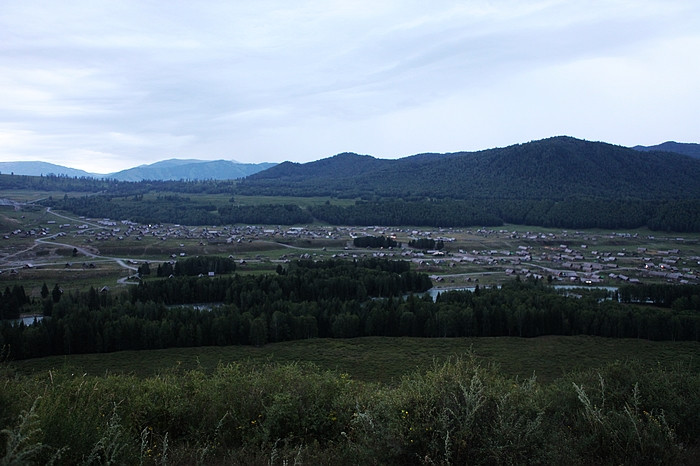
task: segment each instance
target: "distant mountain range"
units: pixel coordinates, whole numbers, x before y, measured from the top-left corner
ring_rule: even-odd
[[[162,180],[221,180],[242,178],[275,166],[275,163],[266,163],[252,164],[221,160],[211,161],[172,159],[140,166],[107,175],[107,177],[121,181]]]
[[[84,171],[44,162],[0,162],[0,173],[36,176],[47,175],[51,174],[60,176],[79,177],[108,178],[123,181],[161,180],[221,180],[242,178],[274,166],[274,163],[266,163],[252,164],[221,160],[212,161],[177,159],[170,159],[148,165],[144,165],[104,175],[91,173]]]
[[[121,181],[164,180],[219,180],[249,178],[241,186],[247,192],[283,194],[336,195],[350,196],[371,193],[382,195],[433,195],[454,197],[504,195],[511,198],[521,187],[545,197],[556,193],[592,191],[605,180],[615,180],[616,189],[636,196],[643,187],[630,188],[648,176],[652,185],[663,182],[677,183],[678,179],[665,176],[666,172],[688,164],[675,157],[679,154],[700,159],[700,144],[668,142],[654,146],[636,146],[630,149],[603,143],[583,141],[568,137],[556,137],[524,144],[475,152],[462,152],[447,154],[420,154],[394,160],[378,159],[371,156],[346,153],[304,164],[290,162],[253,164],[222,160],[211,161],[188,159],[171,159],[103,175],[44,162],[0,162],[0,173],[38,176],[51,174],[72,177],[110,178]],[[648,163],[659,171],[650,171],[638,166],[641,160],[630,155],[639,152],[653,153]],[[556,183],[549,187],[541,179],[556,176]],[[679,173],[680,180],[688,177]],[[697,187],[699,183],[694,180],[691,184]]]
[[[53,174],[55,175],[75,177],[100,177],[104,175],[96,175],[80,170],[49,163],[37,161],[0,162],[0,173],[5,174],[9,174],[13,173],[19,175],[37,176]]]
[[[672,152],[690,156],[696,158],[700,158],[700,144],[692,143],[680,143],[672,141],[668,141],[658,145],[650,146],[643,146],[639,145],[632,148],[636,150],[648,152],[651,151],[657,151]]]
[[[577,197],[616,199],[700,199],[700,160],[676,153],[655,151],[645,152],[600,142],[591,142],[568,137],[556,137],[485,151],[442,154],[422,154],[395,160],[377,159],[369,156],[347,153],[305,164],[286,162],[243,179],[235,188],[239,194],[354,197],[369,199],[373,197],[411,198],[494,199],[542,199],[561,200]]]

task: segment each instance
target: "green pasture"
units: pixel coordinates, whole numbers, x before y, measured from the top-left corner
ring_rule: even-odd
[[[549,336],[529,339],[508,337],[431,339],[375,337],[351,339],[315,339],[269,344],[262,347],[242,346],[182,348],[148,351],[129,351],[106,354],[59,356],[12,362],[13,369],[22,374],[46,372],[53,369],[63,368],[79,374],[100,375],[107,373],[121,373],[147,377],[173,368],[213,370],[217,365],[237,362],[255,364],[271,363],[310,362],[323,369],[347,373],[353,378],[364,381],[395,384],[405,375],[430,368],[434,361],[442,361],[451,356],[472,352],[482,364],[495,364],[505,376],[527,378],[534,375],[542,382],[549,382],[569,372],[600,367],[610,362],[634,360],[647,364],[668,367],[678,364],[700,372],[700,342],[658,342],[630,339],[610,339],[587,336]]]
[[[235,204],[242,205],[254,205],[277,204],[293,204],[297,205],[303,209],[309,206],[324,204],[328,202],[334,205],[345,206],[354,205],[356,200],[354,199],[341,199],[329,197],[296,197],[274,196],[254,196],[234,195]]]
[[[70,197],[80,197],[88,195],[90,193],[80,192],[75,192],[49,191],[9,189],[0,189],[0,198],[8,199],[19,202],[34,202],[51,197],[55,199],[62,199],[66,194]]]
[[[118,285],[117,280],[128,275],[129,272],[112,261],[97,260],[89,260],[96,268],[82,268],[82,262],[74,262],[71,267],[67,268],[63,265],[46,266],[29,269],[17,269],[17,274],[3,273],[0,277],[0,285],[2,289],[18,284],[23,286],[27,294],[35,298],[39,296],[41,288],[45,282],[50,289],[57,283],[65,292],[74,291],[87,291],[90,287],[99,288],[106,286],[113,288],[125,285]]]
[[[186,198],[196,204],[231,205],[251,206],[262,205],[286,205],[290,204],[297,205],[302,209],[311,206],[323,204],[329,202],[335,205],[345,206],[354,205],[356,199],[340,199],[329,197],[297,197],[275,196],[252,196],[238,195],[234,193],[219,193],[215,194],[203,193],[181,193],[162,191],[154,191],[143,194],[143,200],[155,200],[159,197],[168,196],[176,196],[180,198]],[[132,195],[131,196],[115,197],[112,201],[129,200],[133,199]],[[234,203],[230,202],[233,197]]]

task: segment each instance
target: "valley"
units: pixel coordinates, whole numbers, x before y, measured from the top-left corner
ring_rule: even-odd
[[[57,282],[67,289],[123,286],[140,280],[135,274],[140,264],[156,264],[196,255],[224,255],[233,257],[240,265],[239,273],[273,272],[278,264],[301,258],[319,259],[377,257],[410,261],[417,270],[430,274],[436,288],[492,286],[517,277],[543,279],[559,285],[602,286],[612,287],[627,283],[658,283],[697,284],[700,276],[700,235],[689,233],[671,235],[640,229],[625,231],[591,230],[574,231],[549,228],[508,225],[496,228],[357,227],[321,225],[231,225],[189,226],[173,224],[141,224],[104,218],[86,218],[29,204],[15,204],[2,210],[4,224],[13,225],[14,230],[4,232],[0,241],[0,282],[10,286],[20,280],[33,296],[37,296],[43,282]],[[353,245],[353,239],[366,236],[391,238],[400,243],[400,247],[384,249],[361,248]],[[409,240],[422,239],[443,240],[443,250],[424,250],[408,247]],[[258,197],[255,202],[266,202],[265,197]]]
[[[7,439],[21,438],[26,418],[41,425],[43,450],[34,457],[49,462],[54,454],[67,454],[60,464],[87,464],[113,443],[121,458],[140,464],[277,464],[281,461],[356,464],[359,453],[370,464],[414,464],[417,452],[444,455],[447,461],[497,464],[541,458],[541,462],[588,464],[592,450],[596,462],[688,464],[697,455],[700,319],[700,213],[695,159],[653,152],[638,164],[636,151],[561,137],[484,153],[423,154],[393,163],[348,153],[304,165],[283,163],[243,180],[162,180],[133,182],[54,176],[0,175],[0,373],[4,379],[1,420]],[[617,174],[624,165],[630,172],[604,181],[590,163]],[[452,438],[473,443],[459,451],[445,450]],[[481,430],[460,430],[462,425],[479,425]]]

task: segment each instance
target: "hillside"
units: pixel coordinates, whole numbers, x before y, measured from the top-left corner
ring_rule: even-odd
[[[600,142],[590,142],[568,137],[555,137],[539,141],[476,152],[462,152],[446,154],[422,154],[395,160],[384,160],[353,154],[343,154],[319,161],[305,164],[286,163],[267,171],[250,176],[241,182],[237,191],[242,194],[357,197],[375,196],[413,198],[432,197],[466,199],[546,199],[555,200],[582,196],[616,199],[677,199],[700,198],[700,161],[683,155],[660,152],[644,152]]]
[[[393,163],[389,160],[378,159],[368,155],[360,155],[353,153],[342,153],[331,157],[303,164],[292,162],[284,162],[255,175],[255,179],[291,179],[297,181],[302,181],[308,178],[325,177],[332,173],[339,178],[348,178],[366,175],[388,167]]]
[[[643,146],[639,145],[632,148],[635,150],[647,152],[652,151],[660,151],[677,153],[697,158],[700,158],[700,144],[692,143],[680,143],[673,141],[668,141],[661,144],[650,146]]]

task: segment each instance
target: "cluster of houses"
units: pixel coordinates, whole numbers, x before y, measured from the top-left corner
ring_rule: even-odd
[[[15,237],[20,237],[25,238],[45,236],[50,234],[50,227],[38,227],[36,228],[27,230],[17,229],[7,234],[3,234],[3,239],[7,240],[14,236]]]
[[[700,258],[696,256],[681,258],[679,249],[659,250],[650,250],[642,246],[630,252],[624,248],[614,251],[604,251],[590,250],[588,245],[582,244],[577,248],[562,244],[552,246],[552,241],[558,239],[573,242],[580,240],[595,242],[602,239],[629,239],[635,242],[640,236],[636,233],[611,233],[597,236],[589,233],[573,232],[564,231],[558,234],[548,233],[523,233],[482,229],[475,233],[486,237],[500,235],[513,239],[524,239],[533,241],[536,246],[519,246],[517,251],[472,251],[473,256],[465,259],[479,263],[473,255],[488,256],[484,264],[491,265],[511,261],[514,266],[520,266],[523,262],[536,261],[539,269],[555,279],[590,284],[600,283],[605,278],[620,282],[639,283],[646,278],[664,278],[668,282],[681,284],[700,283],[700,272],[691,266],[700,265]],[[505,273],[528,275],[533,273],[527,267],[514,267],[505,269]],[[654,236],[647,236],[646,241],[655,241]],[[684,238],[674,238],[675,241],[683,242]],[[513,255],[519,256],[517,260],[509,259]]]
[[[483,266],[512,275],[540,278],[547,277],[560,281],[594,284],[607,280],[623,281],[634,283],[648,278],[657,280],[661,278],[674,283],[700,283],[700,257],[682,257],[678,249],[652,251],[642,247],[634,249],[596,247],[589,245],[611,239],[620,242],[629,239],[631,244],[639,239],[638,234],[623,233],[543,232],[515,231],[485,228],[469,230],[443,228],[434,230],[376,226],[360,227],[328,226],[252,226],[189,227],[179,225],[139,224],[126,220],[119,222],[109,219],[92,220],[81,218],[77,224],[48,221],[46,226],[28,230],[16,230],[4,235],[5,240],[13,236],[36,237],[51,235],[51,229],[57,226],[60,231],[54,236],[65,236],[65,230],[72,230],[86,242],[101,241],[142,240],[147,237],[162,240],[177,239],[183,247],[186,240],[195,240],[201,244],[235,244],[254,241],[317,240],[332,240],[345,241],[345,251],[336,253],[333,257],[357,258],[368,255],[409,260],[421,265],[456,267],[463,265]],[[375,251],[357,251],[352,248],[352,239],[363,236],[385,236],[398,240],[430,238],[448,245],[447,251],[425,251],[404,247]],[[459,238],[471,236],[485,240],[502,239],[504,244],[519,244],[511,249],[456,250],[448,244]],[[656,240],[651,236],[643,238],[647,244]],[[293,255],[283,255],[281,259],[286,260]],[[314,255],[302,252],[301,257]],[[675,238],[682,243],[683,238]]]

